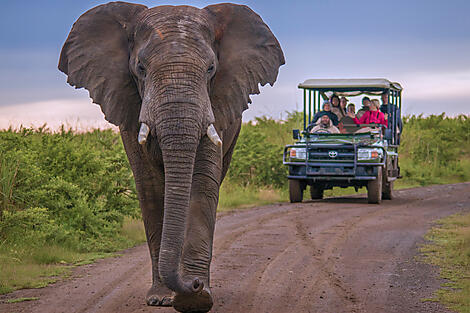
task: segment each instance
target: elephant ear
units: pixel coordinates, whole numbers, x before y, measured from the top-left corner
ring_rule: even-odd
[[[211,99],[214,112],[219,118],[225,119],[225,126],[241,118],[242,112],[248,108],[248,103],[252,103],[249,94],[259,94],[259,83],[263,86],[267,83],[273,85],[277,77],[279,67],[285,63],[283,52],[278,41],[269,28],[258,15],[247,6],[226,3],[213,5],[206,7],[215,22],[214,28],[215,34],[215,47],[219,63],[211,88]]]
[[[124,126],[137,121],[141,100],[136,86],[129,69],[129,43],[131,39],[134,21],[139,12],[146,10],[146,6],[120,2],[114,2],[98,6],[84,13],[74,24],[61,52],[58,69],[68,75],[67,83],[78,88],[86,88],[94,103],[101,105],[101,109],[107,121],[118,126]]]

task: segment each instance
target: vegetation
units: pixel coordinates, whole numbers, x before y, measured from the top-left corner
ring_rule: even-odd
[[[66,267],[49,266],[52,264],[73,264],[105,256],[114,251],[125,248],[142,241],[143,237],[136,234],[135,230],[123,227],[125,221],[130,221],[132,217],[138,217],[139,212],[132,175],[119,137],[111,131],[96,131],[80,134],[63,129],[57,133],[52,133],[43,128],[37,130],[23,129],[16,131],[9,130],[0,132],[0,265],[0,294],[22,287],[40,287],[55,280],[57,276],[66,272]]]
[[[16,303],[28,301],[32,301],[39,300],[39,298],[37,297],[20,297],[22,298],[9,299],[4,302],[9,303]]]
[[[470,180],[470,117],[463,115],[453,118],[446,117],[442,114],[438,116],[433,115],[425,118],[421,116],[411,116],[404,119],[404,127],[403,138],[400,150],[400,161],[404,182],[411,185],[422,185],[437,184],[468,181]]]
[[[64,129],[54,133],[43,127],[35,130],[29,129],[0,131],[0,269],[0,294],[24,287],[41,287],[67,272],[67,268],[75,264],[83,264],[145,240],[141,222],[137,219],[140,215],[132,176],[119,135],[110,130],[79,133]],[[230,169],[221,188],[219,210],[266,204],[287,200],[287,169],[282,163],[283,146],[292,142],[292,129],[301,127],[302,116],[299,112],[290,114],[284,122],[261,117],[243,126],[233,157]],[[400,160],[403,178],[397,187],[466,181],[470,180],[470,119],[465,116],[452,118],[442,115],[426,117],[405,117]],[[325,192],[326,196],[353,193],[353,188]]]
[[[440,267],[440,273],[441,277],[449,281],[442,286],[445,287],[437,291],[431,301],[439,301],[452,309],[462,313],[470,313],[470,214],[463,215],[458,214],[439,220],[437,225],[428,233],[426,237],[431,243],[424,245],[421,249],[425,256],[424,260],[429,263]]]
[[[286,174],[288,169],[282,165],[282,154],[284,146],[293,142],[292,137],[292,129],[296,128],[300,129],[302,124],[302,115],[299,111],[288,115],[287,121],[276,121],[265,118],[259,118],[243,126],[234,154],[230,169],[221,191],[220,207],[225,208],[233,208],[241,205],[248,206],[252,204],[257,205],[262,203],[267,190],[271,190],[271,199],[275,201],[288,201]],[[413,116],[404,118],[404,127],[400,151],[400,165],[403,179],[397,181],[395,185],[396,189],[437,184],[470,181],[470,117],[463,115],[453,118],[441,114],[427,117]],[[325,196],[336,196],[356,193],[353,188],[342,189],[336,188],[332,190],[325,191]],[[305,197],[309,196],[304,192]],[[258,192],[263,189],[263,193]]]

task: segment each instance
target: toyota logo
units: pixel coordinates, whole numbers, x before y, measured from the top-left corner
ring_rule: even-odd
[[[328,153],[330,158],[336,158],[338,154],[338,152],[336,151],[329,151],[329,153]]]

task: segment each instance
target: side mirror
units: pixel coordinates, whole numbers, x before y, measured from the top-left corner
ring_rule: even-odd
[[[298,140],[300,139],[300,133],[299,129],[293,129],[293,139]]]
[[[391,140],[392,138],[392,130],[387,128],[386,130],[385,128],[384,134],[384,138],[387,140]]]

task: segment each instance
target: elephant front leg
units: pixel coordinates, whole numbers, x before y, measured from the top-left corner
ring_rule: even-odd
[[[146,236],[150,254],[152,266],[152,286],[148,291],[146,297],[146,303],[151,306],[172,306],[173,292],[163,284],[159,275],[158,262],[162,233],[164,202],[164,180],[163,167],[149,160],[142,147],[136,142],[137,134],[137,128],[131,131],[121,130],[121,135],[124,145],[134,176],[145,229]]]
[[[180,312],[206,312],[210,310],[213,304],[210,286],[210,265],[212,256],[213,238],[214,234],[221,173],[221,153],[218,147],[216,146],[206,138],[207,141],[203,140],[197,153],[193,176],[190,203],[190,210],[188,218],[188,223],[183,254],[183,266],[184,276],[188,278],[199,278],[204,284],[204,288],[198,293],[191,295],[175,295],[173,307]]]
[[[152,265],[152,286],[148,291],[146,297],[146,304],[152,306],[171,306],[173,300],[172,291],[163,284],[159,275],[158,264],[158,260],[160,249],[162,228],[163,216],[163,192],[162,196],[157,199],[153,199],[153,201],[148,201],[146,200],[144,205],[141,200],[141,206],[145,229]]]

